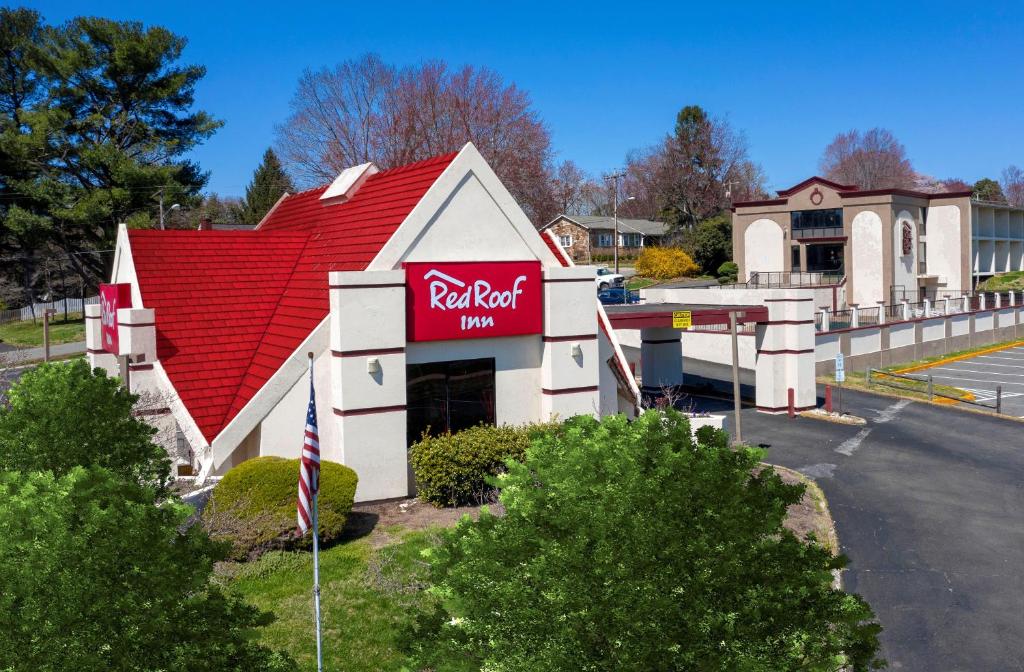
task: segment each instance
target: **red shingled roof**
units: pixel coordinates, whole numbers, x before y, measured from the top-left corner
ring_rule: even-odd
[[[158,356],[180,396],[208,442],[228,424],[329,312],[328,272],[364,270],[454,157],[453,153],[370,176],[351,199],[342,204],[324,205],[318,200],[326,186],[288,196],[276,206],[257,231],[129,231],[130,244],[144,306],[156,310]]]

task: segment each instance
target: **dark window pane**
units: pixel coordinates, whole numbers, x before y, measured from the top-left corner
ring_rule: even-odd
[[[495,423],[495,367],[493,358],[407,365],[407,439],[410,444],[418,440],[426,430],[430,435],[437,435],[448,431],[455,432],[475,425]]]

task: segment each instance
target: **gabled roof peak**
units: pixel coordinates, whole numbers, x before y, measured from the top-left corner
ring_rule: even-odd
[[[813,184],[821,184],[840,192],[845,192],[858,191],[859,187],[855,185],[844,185],[831,181],[819,176],[813,176],[787,189],[778,191],[779,197],[787,197]]]

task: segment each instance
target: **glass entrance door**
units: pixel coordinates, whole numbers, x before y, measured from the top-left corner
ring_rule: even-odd
[[[458,431],[480,424],[495,424],[495,360],[491,358],[477,359],[407,365],[407,440],[410,445],[421,437],[425,431],[432,435]]]

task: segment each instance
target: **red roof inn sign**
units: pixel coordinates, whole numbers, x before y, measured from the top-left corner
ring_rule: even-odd
[[[541,266],[539,262],[524,262],[434,263],[406,262],[407,310],[407,337],[409,341],[423,341],[496,337],[542,333],[542,309]]]
[[[131,307],[131,285],[127,283],[117,284],[100,284],[101,327],[102,343],[104,351],[119,355],[119,345],[117,313],[118,309]]]

